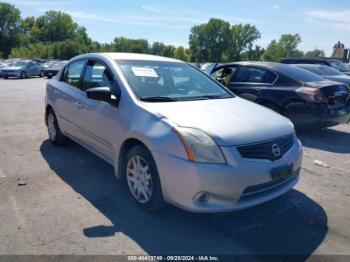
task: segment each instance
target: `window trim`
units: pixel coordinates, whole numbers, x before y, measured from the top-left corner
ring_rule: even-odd
[[[84,78],[89,62],[99,63],[103,66],[104,66],[111,76],[113,81],[115,80],[115,76],[114,75],[110,69],[110,67],[102,60],[98,58],[87,58],[85,62],[84,68],[83,69],[83,73],[81,77],[81,88],[78,88],[82,91],[86,93],[86,90],[83,90],[82,87],[84,82]],[[111,85],[111,90],[113,87],[113,85]]]
[[[83,75],[82,73],[85,72],[87,61],[87,59],[86,58],[82,58],[80,59],[79,59],[69,62],[64,68],[62,76],[60,80],[66,84],[68,84],[70,87],[80,89],[78,90],[84,91],[81,88],[82,83],[82,79]],[[67,72],[70,65],[71,65],[75,63],[80,62],[82,61],[84,62],[83,67],[81,73],[80,73],[79,82],[78,86],[75,86],[65,81],[66,79]]]
[[[242,67],[251,68],[253,68],[268,71],[272,73],[276,76],[275,80],[271,83],[253,82],[229,82],[229,84],[249,84],[269,86],[274,86],[276,82],[277,82],[279,78],[279,74],[278,73],[274,71],[269,68],[261,67],[253,65],[240,65],[236,70],[232,78],[233,80],[236,76],[236,75]]]

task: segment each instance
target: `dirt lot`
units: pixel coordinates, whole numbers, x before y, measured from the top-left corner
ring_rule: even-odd
[[[192,214],[173,207],[168,207],[155,213],[145,213],[134,205],[128,198],[123,188],[114,177],[112,167],[81,147],[73,143],[63,148],[55,148],[48,140],[44,122],[44,111],[45,79],[34,78],[23,80],[0,80],[0,254],[148,254],[152,255],[165,254],[210,254],[214,255],[227,254],[298,254],[306,256],[313,254],[350,254],[350,124],[326,130],[314,130],[299,135],[304,147],[304,161],[299,184],[287,194],[273,201],[248,210],[224,214]],[[322,160],[329,164],[329,168],[315,166],[313,160]]]

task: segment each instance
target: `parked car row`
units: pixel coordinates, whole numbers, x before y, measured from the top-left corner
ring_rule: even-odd
[[[219,64],[213,64],[206,67],[204,71],[211,76],[220,82],[237,95],[241,97],[269,108],[289,118],[298,128],[313,127],[315,126],[326,127],[337,125],[349,121],[350,117],[350,90],[348,85],[350,82],[350,77],[331,67],[322,65],[307,65],[299,64],[296,66],[279,63],[263,62],[235,62],[237,63]]]
[[[0,77],[7,79],[11,77],[22,78],[22,79],[33,76],[37,76],[42,77],[46,76],[50,78],[56,74],[59,70],[67,61],[53,60],[45,61],[41,61],[42,63],[38,61],[26,59],[8,59],[0,64]]]

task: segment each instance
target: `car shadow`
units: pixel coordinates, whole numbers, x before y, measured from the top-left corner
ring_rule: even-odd
[[[350,153],[350,132],[343,131],[330,128],[323,128],[325,129],[302,130],[297,131],[298,136],[304,146],[312,148],[331,152],[336,153]]]
[[[41,144],[40,152],[51,168],[61,179],[90,203],[111,222],[112,226],[102,225],[98,223],[81,231],[88,238],[109,238],[120,232],[131,238],[146,252],[151,255],[169,254],[194,255],[244,255],[300,255],[300,260],[304,260],[318,247],[328,232],[326,212],[318,204],[301,192],[294,190],[270,202],[248,209],[235,212],[219,214],[197,214],[188,212],[169,206],[155,212],[148,213],[139,208],[130,200],[122,183],[115,178],[112,167],[75,143],[71,143],[65,147],[55,147],[47,140]]]

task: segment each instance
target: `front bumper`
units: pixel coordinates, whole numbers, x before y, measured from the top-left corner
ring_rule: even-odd
[[[295,142],[292,148],[287,151],[282,158],[276,161],[252,159],[243,159],[235,147],[221,147],[228,162],[227,164],[210,164],[193,162],[168,155],[164,153],[152,152],[156,162],[160,178],[163,194],[165,201],[186,210],[193,212],[223,212],[241,209],[257,205],[274,198],[286,192],[294,186],[298,181],[302,158],[302,148],[300,142],[295,137]],[[293,169],[292,176],[285,180],[274,184],[270,173],[272,169],[281,166],[289,165],[293,163]],[[255,192],[250,190],[256,186]],[[207,196],[204,202],[202,196]]]
[[[346,122],[350,120],[350,100],[343,106],[335,109],[331,109],[325,104],[312,104],[304,111],[296,113],[294,112],[287,112],[288,116],[296,127],[311,127],[315,126],[324,127],[328,127],[338,125]]]

